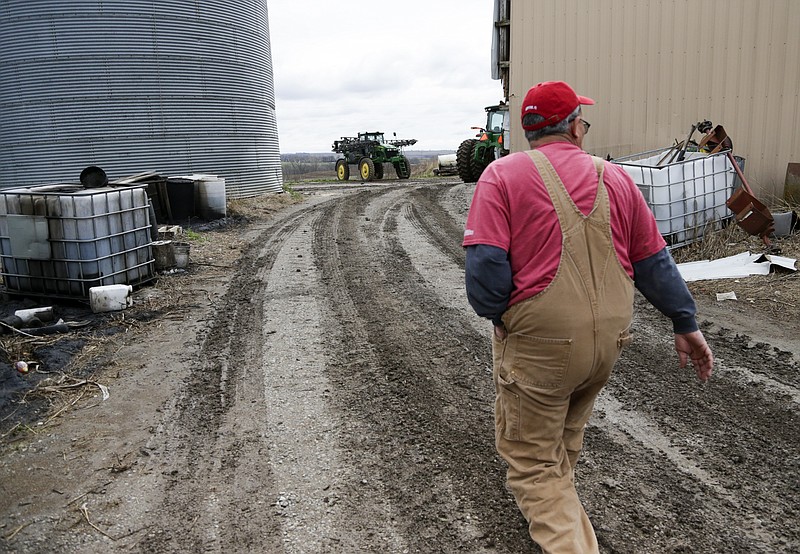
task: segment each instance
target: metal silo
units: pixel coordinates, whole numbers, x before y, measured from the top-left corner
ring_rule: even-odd
[[[228,197],[241,197],[281,190],[282,184],[266,0],[0,0],[0,187],[77,182],[82,169],[93,164],[102,167],[110,177],[123,177],[152,170],[164,175],[215,174],[225,178]]]

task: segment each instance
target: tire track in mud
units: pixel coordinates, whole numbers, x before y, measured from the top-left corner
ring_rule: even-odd
[[[311,244],[320,214],[317,210],[284,242],[270,276],[265,298],[269,322],[264,328],[265,356],[263,360],[265,403],[268,407],[264,440],[270,451],[267,463],[276,487],[272,494],[276,513],[279,518],[284,552],[327,552],[358,549],[366,538],[353,531],[349,515],[339,502],[340,483],[357,481],[355,460],[348,460],[337,444],[338,430],[342,424],[327,400],[331,386],[326,375],[328,356],[324,336],[335,331],[337,323],[325,314],[326,306],[320,291],[321,277],[311,254]]]
[[[421,242],[417,238],[420,232],[429,228],[419,222],[420,210],[415,209],[412,204],[404,203],[397,221],[397,239],[407,254],[414,268],[426,280],[426,285],[434,290],[443,304],[458,309],[461,315],[474,331],[489,337],[492,329],[491,322],[476,315],[466,299],[464,280],[463,258],[458,265],[454,265],[436,246],[433,240],[429,243]],[[486,371],[491,377],[491,367],[487,366]]]
[[[250,337],[251,330],[262,328],[265,318],[262,298],[268,285],[269,274],[282,245],[313,212],[313,208],[306,208],[265,229],[241,257],[230,285],[215,312],[215,318],[209,326],[185,389],[174,408],[175,416],[171,424],[160,433],[172,457],[170,468],[162,471],[166,478],[163,495],[164,502],[159,511],[168,521],[154,521],[152,532],[139,544],[141,551],[223,551],[232,547],[236,549],[279,550],[282,546],[280,528],[265,499],[259,498],[263,491],[274,489],[271,474],[264,469],[269,455],[263,439],[268,407],[264,401],[264,377],[259,365],[263,354],[263,342]],[[174,517],[182,518],[177,526]]]
[[[461,245],[463,234],[463,229],[455,224],[440,203],[439,197],[444,193],[444,189],[440,187],[426,187],[412,190],[410,196],[410,201],[406,202],[407,212],[405,217],[425,234],[434,246],[457,266],[463,269],[465,262],[465,254]]]
[[[629,478],[625,484],[617,477],[610,486],[613,496],[595,488],[589,494],[589,503],[601,509],[614,496],[646,509],[623,519],[621,528],[604,536],[606,547],[625,542],[630,534],[642,532],[650,535],[642,552],[660,552],[666,543],[671,548],[691,546],[699,551],[730,552],[779,552],[796,550],[799,541],[796,527],[787,523],[797,519],[798,478],[797,405],[787,409],[787,401],[792,405],[792,396],[772,397],[763,386],[754,386],[746,376],[728,367],[726,360],[736,360],[739,365],[746,358],[739,344],[706,328],[706,336],[715,351],[719,368],[708,384],[699,384],[692,369],[678,369],[668,324],[655,310],[638,297],[635,325],[638,338],[624,353],[598,405],[598,409],[587,434],[591,454],[590,469],[599,456],[619,457],[619,452],[629,452],[623,467]],[[608,484],[608,474],[596,478]]]
[[[612,380],[601,398],[587,434],[587,451],[578,468],[578,484],[606,552],[661,552],[687,549],[700,552],[785,552],[798,550],[798,530],[791,522],[797,520],[800,481],[798,473],[797,407],[799,370],[792,353],[737,333],[706,324],[705,332],[718,357],[718,368],[710,384],[699,385],[691,369],[678,370],[668,321],[639,297],[636,325],[643,336],[623,357]],[[436,198],[447,198],[456,188],[434,190]],[[797,342],[784,338],[777,341],[796,350]],[[420,211],[410,210],[411,216],[418,216]]]
[[[340,196],[296,211],[264,230],[245,254],[210,327],[184,395],[176,401],[174,422],[157,435],[176,454],[166,472],[165,500],[156,517],[180,517],[180,522],[155,523],[155,531],[139,545],[142,551],[220,551],[224,549],[281,552],[534,552],[524,522],[504,484],[505,465],[494,452],[489,324],[472,313],[463,296],[462,212],[458,198],[467,206],[472,189],[456,183],[446,186],[414,185],[355,188]],[[691,370],[678,370],[668,322],[638,298],[635,319],[636,342],[625,351],[587,429],[585,451],[577,469],[577,486],[598,534],[602,552],[800,552],[799,519],[800,456],[797,435],[798,366],[792,355],[725,329],[704,325],[720,366],[710,384],[700,385]]]
[[[320,227],[327,230],[313,248],[327,286],[332,311],[342,323],[342,336],[330,344],[336,353],[329,371],[331,381],[339,384],[332,399],[346,409],[358,426],[353,431],[353,448],[363,456],[363,470],[378,486],[376,490],[387,499],[390,518],[408,549],[426,552],[484,551],[515,552],[531,547],[523,523],[503,485],[503,471],[493,449],[491,380],[485,377],[488,341],[472,332],[459,311],[443,303],[414,267],[396,236],[406,190],[384,189],[351,196],[320,219]],[[440,220],[441,228],[456,229],[452,220]],[[419,240],[431,240],[430,235],[422,235]],[[342,343],[351,347],[341,351]]]

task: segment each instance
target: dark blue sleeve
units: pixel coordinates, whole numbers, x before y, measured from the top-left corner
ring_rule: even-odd
[[[653,255],[633,264],[635,286],[652,305],[672,320],[674,333],[683,334],[698,330],[696,319],[696,307],[695,302],[672,257],[668,250],[665,248]]]
[[[478,315],[492,320],[495,325],[502,325],[501,317],[507,307],[513,285],[510,264],[506,251],[500,248],[493,246],[479,244],[466,247],[465,281],[468,300],[475,311]]]

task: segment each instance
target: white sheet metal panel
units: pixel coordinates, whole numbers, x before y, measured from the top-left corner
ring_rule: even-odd
[[[796,259],[759,253],[752,254],[748,251],[724,258],[683,263],[677,265],[679,272],[686,282],[701,280],[710,280],[747,277],[751,275],[766,275],[770,273],[773,266],[778,266],[790,271],[796,271]],[[734,293],[728,293],[733,295],[731,299],[736,299]],[[717,300],[721,299],[718,293]]]
[[[210,173],[225,177],[228,197],[240,197],[282,191],[282,181],[266,0],[164,0],[160,1],[130,0],[2,0],[0,7],[0,188],[57,182],[76,183],[84,166],[100,165],[112,179],[154,170],[164,175]]]
[[[706,119],[723,126],[734,141],[734,153],[747,159],[747,180],[763,199],[782,196],[787,164],[800,159],[800,0],[731,0],[723,2],[620,0],[511,0],[511,64],[509,96],[513,113],[517,113],[528,86],[544,80],[565,80],[598,103],[583,110],[592,127],[584,145],[592,153],[617,157],[663,147],[686,137],[692,124]],[[518,122],[512,133],[512,148],[517,151],[527,147]]]

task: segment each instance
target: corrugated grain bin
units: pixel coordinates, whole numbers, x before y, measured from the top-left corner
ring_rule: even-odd
[[[282,191],[282,181],[267,8],[266,0],[86,0],[70,2],[61,0],[3,0],[0,5],[0,171],[3,176],[0,189],[69,181],[86,165],[101,166],[110,177],[122,177],[152,170],[164,175],[207,173],[224,175],[230,199]]]
[[[76,185],[51,185],[35,187],[0,190],[0,255],[3,279],[8,293],[14,295],[87,299],[91,287],[115,284],[138,285],[152,280],[155,275],[151,244],[151,223],[148,199],[144,186],[87,189]]]

